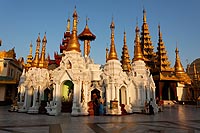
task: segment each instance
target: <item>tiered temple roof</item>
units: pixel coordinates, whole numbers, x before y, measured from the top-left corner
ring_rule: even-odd
[[[120,61],[122,65],[121,64],[123,71],[128,72],[130,71],[131,67],[130,62],[130,58],[127,45],[126,42],[126,32],[124,32],[124,44],[122,50],[122,52],[121,61]]]

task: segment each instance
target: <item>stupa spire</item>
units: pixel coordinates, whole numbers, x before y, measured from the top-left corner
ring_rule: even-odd
[[[73,26],[72,33],[70,37],[69,43],[68,43],[66,51],[74,51],[81,52],[80,47],[80,46],[77,35],[77,30],[78,16],[76,11],[76,7],[75,7],[73,15]]]
[[[34,60],[33,59],[32,66],[34,67],[38,67],[39,63],[39,58],[40,44],[41,41],[40,36],[40,32],[36,41],[37,44],[36,49]]]
[[[118,60],[117,53],[115,48],[114,37],[114,33],[115,25],[112,17],[112,21],[110,26],[111,32],[111,41],[109,55],[107,60]]]
[[[66,32],[70,32],[70,19],[68,17],[67,22]]]
[[[158,42],[157,53],[156,62],[157,60],[156,65],[156,67],[160,70],[165,70],[169,69],[167,70],[171,69],[170,66],[170,62],[168,60],[167,51],[165,50],[165,46],[162,38],[162,34],[160,29],[160,25],[158,25],[158,35],[159,37]]]
[[[147,21],[146,16],[146,11],[147,10],[143,9],[143,23],[146,23],[146,19]]]
[[[136,34],[134,42],[135,43],[134,48],[134,56],[133,61],[141,60],[145,60],[144,59],[141,49],[140,41],[139,28],[137,24],[135,31]]]
[[[121,61],[123,71],[129,72],[131,68],[130,62],[130,58],[127,45],[126,42],[126,32],[124,32],[124,44],[122,50],[122,54],[121,59],[120,63]]]
[[[181,63],[181,60],[180,60],[178,48],[176,46],[175,54],[176,52],[176,59],[174,69],[175,67],[175,72],[178,73],[184,73],[184,69]]]
[[[32,53],[32,46],[33,48],[32,43],[31,41],[29,51],[29,55],[27,57],[27,62],[26,60],[27,64],[25,64],[25,69],[27,70],[31,67],[33,59],[32,61],[33,58]]]
[[[155,59],[154,47],[153,47],[150,34],[147,22],[147,18],[146,11],[147,10],[143,9],[143,23],[141,31],[141,47],[144,58],[144,60],[146,64],[147,68],[152,69],[150,68],[154,68],[155,65],[154,60],[155,60],[154,57]]]
[[[46,31],[42,41],[42,49],[39,63],[39,67],[42,68],[47,68],[48,63],[47,65],[45,57],[46,52],[45,54],[46,49],[46,45],[47,41],[46,36]]]

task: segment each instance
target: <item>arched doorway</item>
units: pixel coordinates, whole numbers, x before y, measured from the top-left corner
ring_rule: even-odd
[[[61,112],[67,112],[71,113],[72,111],[73,96],[74,85],[72,81],[68,80],[64,82],[62,88],[62,103]]]
[[[120,88],[119,91],[119,98],[120,106],[122,104],[126,105],[127,103],[127,95],[126,88],[124,86]]]

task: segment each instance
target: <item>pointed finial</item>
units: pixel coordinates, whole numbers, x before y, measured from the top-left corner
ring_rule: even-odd
[[[109,55],[108,60],[114,60],[112,59],[117,60],[118,60],[118,59],[115,47],[114,38],[114,29],[115,27],[114,22],[112,17],[112,21],[110,26],[111,32],[111,38],[110,51]]]
[[[46,32],[45,32],[42,42],[47,42],[46,36]]]
[[[178,47],[176,47],[175,54],[176,52],[176,57],[175,66],[174,66],[175,68],[175,72],[178,73],[183,73],[184,71],[184,69],[181,63],[181,60],[180,60]]]
[[[159,32],[158,33],[159,35],[159,39],[163,40],[162,39],[162,34],[160,28],[161,30],[160,25],[159,23],[158,28]]]
[[[33,45],[32,44],[32,40],[30,44],[30,49],[29,54],[32,55],[32,49]]]
[[[66,31],[69,32],[70,32],[70,18],[68,16],[67,22],[67,26]]]
[[[138,26],[138,17],[136,17],[136,26]]]
[[[111,30],[115,28],[114,19],[113,15],[112,17],[112,21],[110,26]]]
[[[135,42],[134,51],[134,56],[133,61],[141,60],[145,60],[144,59],[141,48],[140,41],[140,35],[139,31],[140,33],[139,28],[140,27],[136,26],[135,31],[136,34],[134,44]]]
[[[77,17],[76,6],[75,4],[75,6],[73,16],[73,17]]]
[[[40,33],[38,33],[38,37],[36,41],[37,42],[41,42],[40,37]]]
[[[143,22],[146,23],[146,11],[144,7],[143,12]]]
[[[86,25],[88,25],[89,18],[86,16]]]

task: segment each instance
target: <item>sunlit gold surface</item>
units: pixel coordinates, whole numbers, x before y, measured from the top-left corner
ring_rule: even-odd
[[[107,60],[118,60],[117,53],[116,52],[114,40],[114,31],[115,27],[113,19],[110,26],[111,32],[111,41],[109,55]]]
[[[174,71],[170,68],[170,64],[171,64],[168,59],[167,52],[165,48],[164,42],[163,42],[162,38],[162,34],[160,28],[160,24],[158,27],[158,33],[159,37],[157,51],[156,55],[157,53],[156,62],[156,67],[159,68],[160,71],[171,71],[169,70]]]
[[[126,42],[126,32],[124,32],[124,44],[122,50],[121,62],[123,71],[129,72],[131,68],[130,62],[130,58],[127,45]]]
[[[175,72],[178,73],[183,73],[184,71],[184,69],[182,65],[180,60],[178,48],[177,47],[175,51],[176,55],[176,59],[174,69],[175,67]]]
[[[39,63],[39,55],[40,45],[41,39],[40,38],[40,34],[39,34],[37,39],[36,42],[37,43],[35,55],[34,60],[32,62],[32,67],[38,67]]]
[[[77,26],[78,16],[75,8],[73,15],[73,26],[72,33],[70,37],[69,43],[68,43],[66,51],[74,51],[81,52],[80,47],[80,46],[77,35]]]
[[[45,54],[46,49],[46,45],[47,41],[46,36],[46,32],[42,41],[42,49],[39,62],[39,67],[42,68],[47,68],[48,67],[48,63],[46,59],[45,60],[45,56],[46,52]]]
[[[0,59],[7,58],[15,58],[16,56],[14,49],[13,47],[12,49],[6,52],[7,51],[0,51]]]
[[[146,10],[144,8],[143,11],[143,23],[141,31],[141,47],[145,63],[146,63],[147,68],[152,69],[154,68],[154,63],[155,59],[153,58],[155,58],[154,47],[153,47],[150,34],[147,22]]]
[[[144,59],[141,49],[140,41],[139,28],[137,25],[135,31],[136,34],[134,44],[135,42],[134,51],[134,56],[133,61],[141,60],[145,60]]]

